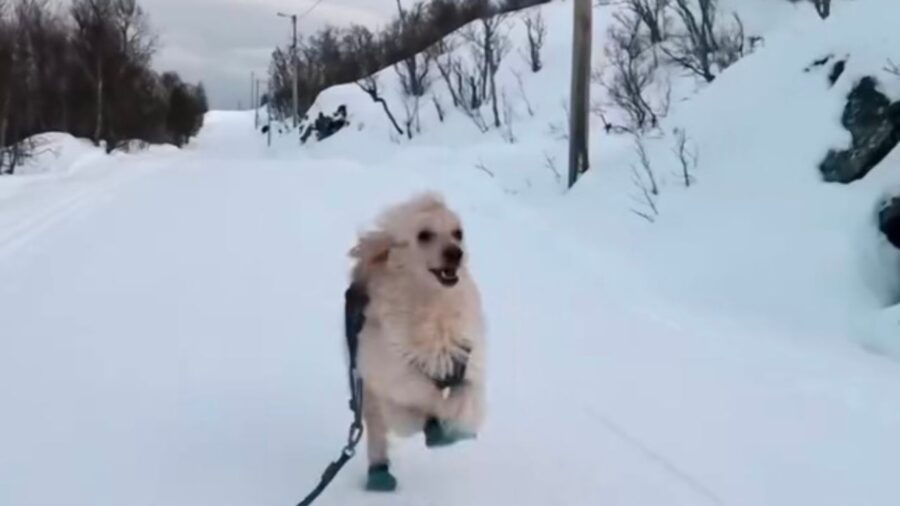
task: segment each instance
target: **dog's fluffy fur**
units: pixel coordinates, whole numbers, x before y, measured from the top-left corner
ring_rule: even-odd
[[[366,323],[359,337],[358,362],[364,385],[364,420],[367,431],[368,455],[371,464],[388,462],[388,432],[407,437],[421,430],[426,420],[433,417],[473,433],[479,429],[484,417],[484,325],[479,292],[467,268],[467,253],[459,217],[449,209],[439,195],[428,192],[387,210],[380,217],[377,228],[361,236],[350,254],[355,260],[351,281],[366,285],[371,300],[365,312]],[[451,389],[447,397],[430,378],[444,377],[452,371],[454,358],[466,360],[466,374],[462,384]],[[455,275],[455,283],[440,278],[439,273],[446,265],[446,248],[458,247],[463,254]]]

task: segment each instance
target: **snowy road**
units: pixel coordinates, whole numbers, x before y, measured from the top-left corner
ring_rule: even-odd
[[[339,162],[320,162],[242,155],[228,149],[242,130],[220,117],[193,151],[120,164],[132,175],[108,186],[111,175],[89,184],[104,190],[81,195],[77,212],[7,234],[12,247],[0,251],[0,504],[14,506],[65,504],[100,506],[292,505],[307,491],[342,444],[348,421],[340,328],[347,252],[355,232],[381,206],[429,184],[443,189],[464,217],[489,320],[489,422],[477,442],[429,452],[418,438],[398,443],[394,464],[401,488],[393,497],[363,494],[364,457],[355,459],[317,504],[428,505],[603,505],[894,506],[900,502],[900,367],[850,349],[810,348],[779,337],[744,335],[705,315],[686,315],[615,283],[592,260],[603,253],[587,251],[573,238],[546,238],[552,226],[475,176],[383,170]]]

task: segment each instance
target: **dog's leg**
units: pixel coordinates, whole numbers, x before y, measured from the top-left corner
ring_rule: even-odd
[[[449,397],[443,398],[436,404],[434,417],[428,420],[424,428],[427,447],[449,446],[465,439],[471,439],[475,437],[482,423],[484,416],[484,393],[481,385],[466,384],[451,391]]]
[[[366,431],[367,449],[369,466],[366,489],[372,491],[392,491],[396,489],[397,482],[389,469],[387,426],[378,397],[371,390],[366,388],[364,392],[363,414]]]

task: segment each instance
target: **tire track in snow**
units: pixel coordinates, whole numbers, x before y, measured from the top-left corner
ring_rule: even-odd
[[[145,168],[133,167],[124,170],[118,167],[109,167],[88,178],[81,179],[76,176],[60,181],[49,181],[51,193],[32,205],[33,209],[11,216],[20,219],[5,227],[0,224],[0,259],[7,258],[41,235],[79,212],[88,208],[102,197],[114,194],[119,187],[149,173]],[[76,192],[71,191],[73,187],[85,186]]]

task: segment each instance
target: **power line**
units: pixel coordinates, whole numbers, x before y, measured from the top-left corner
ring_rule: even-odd
[[[310,7],[308,9],[298,16],[298,19],[301,19],[308,15],[322,3],[325,1],[323,0],[316,0],[316,2]]]

